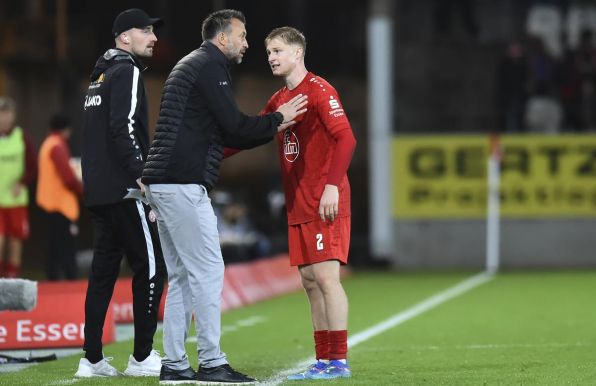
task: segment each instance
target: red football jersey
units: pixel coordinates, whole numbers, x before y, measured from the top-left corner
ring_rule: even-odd
[[[342,130],[352,130],[336,91],[326,80],[309,72],[297,88],[290,90],[285,86],[274,94],[268,102],[265,112],[276,111],[278,107],[299,94],[308,95],[307,112],[296,118],[297,123],[277,135],[278,149],[287,208],[288,224],[293,225],[308,222],[318,218],[319,203],[326,184],[335,145],[334,134]],[[338,217],[350,216],[350,187],[347,175],[343,175],[339,187]]]

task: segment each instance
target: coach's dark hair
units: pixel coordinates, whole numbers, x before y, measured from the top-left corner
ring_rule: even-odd
[[[231,24],[232,19],[238,19],[244,24],[246,24],[246,19],[242,12],[231,9],[225,9],[216,11],[207,16],[203,22],[202,27],[202,36],[203,40],[212,40],[219,32],[227,32]]]

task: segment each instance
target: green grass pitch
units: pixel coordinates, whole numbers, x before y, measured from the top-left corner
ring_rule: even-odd
[[[328,381],[303,381],[298,384],[376,385],[596,385],[596,271],[554,271],[550,272],[507,273],[498,275],[493,279],[359,344],[349,352],[353,375],[351,379]],[[223,314],[222,347],[233,367],[266,382],[312,355],[312,335],[306,298],[302,293],[295,293]],[[350,334],[356,334],[466,279],[471,273],[402,273],[357,271],[344,282],[350,301]],[[158,385],[157,378],[133,378],[72,380],[80,357],[74,356],[60,360],[36,365],[16,373],[0,373],[0,385]],[[105,355],[114,357],[112,364],[121,371],[125,368],[133,343],[129,341],[109,345],[104,348]],[[193,364],[197,360],[195,343],[189,342],[186,347]],[[161,349],[161,333],[156,338],[156,348]],[[297,384],[287,381],[282,385]]]

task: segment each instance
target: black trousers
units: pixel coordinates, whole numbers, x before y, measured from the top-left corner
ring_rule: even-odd
[[[70,227],[74,224],[69,219],[62,214],[57,212],[44,212],[44,216],[46,220],[46,233],[48,237],[48,254],[46,258],[46,273],[48,280],[53,281],[63,278],[70,280],[76,279],[78,275],[77,265],[75,255],[75,238]]]
[[[112,296],[115,283],[119,273],[122,258],[125,254],[133,273],[132,287],[134,322],[134,357],[142,361],[151,351],[157,324],[158,310],[163,290],[164,280],[167,274],[158,235],[157,225],[149,220],[150,207],[135,200],[127,200],[114,204],[90,207],[91,217],[94,227],[94,252],[85,303],[85,339],[84,348],[86,357],[90,362],[95,363],[103,358],[101,341],[106,313]]]

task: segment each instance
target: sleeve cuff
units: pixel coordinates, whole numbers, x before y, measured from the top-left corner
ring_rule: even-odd
[[[277,111],[273,113],[274,119],[275,119],[277,123],[276,126],[278,126],[283,122],[284,118],[283,114]]]

